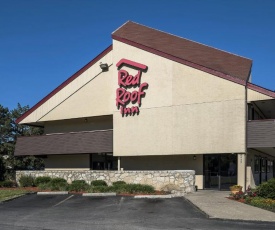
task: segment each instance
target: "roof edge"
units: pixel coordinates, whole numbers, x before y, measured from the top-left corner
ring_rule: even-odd
[[[92,66],[99,60],[111,51],[113,47],[111,45],[108,47],[93,59],[83,67],[66,80],[62,83],[56,88],[41,100],[27,111],[22,115],[18,118],[16,120],[17,125],[19,123],[24,119],[52,97],[62,89],[78,77],[89,68]]]
[[[112,34],[113,39],[121,42],[135,47],[151,53],[168,59],[185,65],[208,73],[216,76],[230,81],[245,86],[249,76],[247,76],[247,80],[242,80],[233,76],[217,71],[201,65],[188,61],[184,59],[180,58],[174,56],[155,49],[149,47],[135,42],[129,40]],[[251,63],[250,70],[251,71],[252,64]]]
[[[214,47],[214,46],[209,45],[201,43],[202,42],[195,41],[191,39],[185,38],[171,33],[158,29],[142,24],[134,21],[129,20],[126,22],[121,26],[115,30],[112,34],[112,36],[115,32],[128,23],[133,23],[138,25],[141,26],[157,31],[162,33],[170,35],[174,37],[186,40],[190,42],[195,43],[199,45],[200,45],[213,49],[226,53],[232,55],[245,59],[252,61],[254,61],[253,60],[247,57],[233,53],[229,52],[229,51]]]
[[[255,84],[248,82],[247,84],[247,88],[263,94],[269,96],[273,98],[275,98],[275,92],[271,90]]]

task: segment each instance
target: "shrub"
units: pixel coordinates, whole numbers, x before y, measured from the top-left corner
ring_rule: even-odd
[[[112,190],[115,192],[120,193],[131,193],[129,194],[144,193],[149,194],[155,192],[153,186],[141,184],[122,184],[118,186],[112,186]]]
[[[62,178],[55,178],[51,179],[52,180],[48,183],[46,184],[48,185],[50,190],[60,191],[64,191],[68,190],[68,184],[66,180]]]
[[[127,183],[124,181],[115,181],[117,182],[113,182],[113,186],[119,186],[124,185]]]
[[[95,180],[91,182],[91,185],[94,186],[107,186],[107,183],[105,181],[101,180]]]
[[[273,199],[268,199],[260,197],[255,197],[249,201],[249,204],[254,206],[268,210],[275,212],[275,200]]]
[[[275,178],[273,178],[269,180],[268,181],[261,184],[257,187],[256,191],[257,195],[264,198],[275,199]]]
[[[0,183],[0,187],[4,187],[9,188],[18,186],[17,185],[17,183],[13,181],[3,181],[1,182]]]
[[[28,175],[23,175],[25,176],[21,176],[21,178],[19,180],[20,186],[23,187],[30,187],[34,186],[34,178],[32,176]]]
[[[154,191],[154,190],[153,186],[141,184],[128,184],[125,186],[128,192],[132,194],[135,193],[153,193]]]
[[[50,188],[50,184],[48,183],[42,183],[38,185],[38,188],[41,190],[52,190]]]
[[[113,192],[114,192],[113,188],[112,186],[108,186],[105,185],[101,186],[91,186],[88,190],[89,192],[98,193]]]
[[[249,185],[247,189],[245,192],[240,191],[235,193],[231,193],[230,196],[236,200],[245,199],[247,203],[248,201],[249,203],[249,200],[257,196],[256,191],[255,193],[255,189],[252,189]]]
[[[51,180],[51,178],[47,176],[40,176],[42,177],[37,177],[34,182],[35,186],[39,186],[41,184],[45,184],[50,182]]]
[[[76,180],[72,182],[73,183],[69,185],[69,191],[73,191],[80,192],[87,191],[89,187],[89,185],[85,182],[87,181],[81,180]]]

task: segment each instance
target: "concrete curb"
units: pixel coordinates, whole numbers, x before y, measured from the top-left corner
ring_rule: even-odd
[[[148,199],[157,199],[155,198],[160,199],[168,199],[174,197],[171,195],[138,195],[134,196],[134,198],[139,199],[145,198]]]
[[[83,193],[82,196],[95,197],[102,197],[111,196],[115,196],[118,194],[114,193]]]
[[[68,193],[68,191],[57,191],[53,192],[37,192],[37,195],[67,195]]]
[[[0,201],[0,204],[6,202],[11,201],[15,199],[19,198],[26,195],[33,194],[35,193],[33,192],[29,192],[27,193],[18,195],[8,198],[4,200]]]

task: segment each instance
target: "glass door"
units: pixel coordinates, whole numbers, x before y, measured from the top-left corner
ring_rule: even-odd
[[[205,181],[204,188],[212,189],[227,190],[232,185],[237,184],[237,155],[235,154],[212,154],[210,155],[204,155],[204,175]]]
[[[215,189],[219,189],[219,155],[204,155],[204,175],[205,181],[204,188]]]

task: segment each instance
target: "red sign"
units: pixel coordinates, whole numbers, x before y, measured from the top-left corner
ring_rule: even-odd
[[[148,88],[148,83],[144,82],[145,83],[141,83],[141,79],[142,71],[146,71],[148,67],[145,65],[125,59],[121,59],[116,65],[120,70],[118,72],[118,82],[119,88],[117,88],[116,93],[116,105],[118,109],[120,109],[122,116],[127,115],[132,115],[139,114],[139,108],[141,105],[141,99],[146,96],[144,90]],[[138,71],[136,75],[134,76],[130,75],[126,70],[120,69],[123,65],[130,67],[137,70]],[[138,88],[137,90],[127,91],[132,88],[136,88],[137,86]],[[129,106],[127,105],[131,102],[133,106]]]

